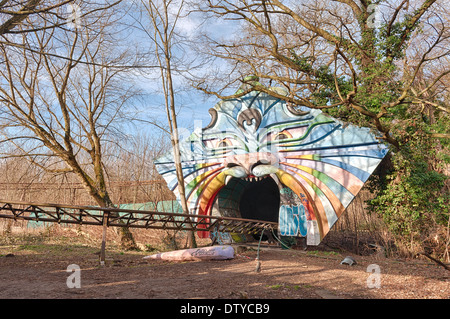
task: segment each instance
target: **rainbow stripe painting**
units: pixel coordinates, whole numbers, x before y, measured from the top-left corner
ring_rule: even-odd
[[[191,214],[216,215],[279,222],[279,235],[306,237],[308,245],[318,245],[343,213],[389,150],[369,129],[344,124],[319,110],[292,106],[282,100],[265,93],[254,91],[239,98],[219,101],[210,111],[211,121],[205,128],[196,128],[188,138],[180,142],[181,159],[187,199]],[[156,168],[166,181],[170,189],[178,196],[177,182],[173,152],[155,160]],[[279,88],[271,88],[279,94],[285,92]],[[208,232],[198,232],[201,237],[209,236]]]

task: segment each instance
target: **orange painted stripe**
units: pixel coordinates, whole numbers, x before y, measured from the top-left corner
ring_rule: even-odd
[[[319,228],[320,238],[321,240],[328,233],[329,229],[328,223],[325,212],[320,200],[318,200],[317,196],[311,186],[301,179],[299,180],[292,176],[292,175],[279,168],[276,174],[281,182],[288,187],[301,198],[301,193],[305,194],[311,206],[308,207],[309,212],[313,212]]]
[[[348,190],[355,196],[357,195],[360,190],[364,185],[362,181],[352,174],[344,169],[334,165],[327,163],[315,161],[322,164],[324,169],[320,170],[316,168],[312,168],[305,166],[297,164],[289,163],[291,165],[296,165],[305,171],[312,170],[316,170],[328,176],[336,181]],[[296,159],[311,160],[306,158],[297,158],[297,156],[291,156],[286,159]]]
[[[331,189],[323,182],[312,174],[313,170],[308,167],[304,167],[308,170],[304,170],[302,166],[298,165],[295,165],[287,163],[279,163],[289,166],[297,168],[303,173],[301,174],[297,171],[290,169],[288,169],[305,180],[310,186],[315,186],[319,188],[324,194],[330,202],[338,218],[339,218],[341,214],[345,211],[345,208],[337,197]]]
[[[198,214],[203,215],[210,215],[211,211],[211,207],[215,197],[220,189],[225,185],[225,179],[226,175],[222,172],[220,172],[213,177],[208,181],[208,185],[209,186],[205,187],[198,200],[199,200]],[[198,234],[200,238],[209,238],[209,231],[199,231]]]

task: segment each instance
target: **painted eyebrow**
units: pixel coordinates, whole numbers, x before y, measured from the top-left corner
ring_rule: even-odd
[[[204,149],[211,149],[205,145],[204,141],[209,140],[214,140],[223,139],[227,138],[236,140],[240,146],[244,149],[248,151],[248,148],[243,139],[239,136],[230,132],[221,132],[217,133],[212,133],[204,134],[202,137],[201,142]],[[235,145],[228,147],[231,148],[235,148],[239,145]]]
[[[260,130],[260,133],[258,133],[258,139],[260,140],[270,133],[274,131],[281,131],[285,129],[301,127],[302,126],[307,126],[311,124],[312,124],[310,120],[315,119],[312,116],[299,121],[298,119],[282,122],[273,123],[273,124],[266,126]]]
[[[285,146],[282,145],[292,143],[299,142],[305,139],[315,127],[324,124],[329,124],[334,123],[333,119],[328,121],[318,122],[312,123],[296,126],[292,125],[284,127],[284,129],[282,130],[278,130],[275,132],[281,132],[284,130],[303,127],[309,127],[306,131],[302,136],[298,137],[280,140],[277,140],[269,141],[259,146],[258,150],[269,145],[275,144],[276,145],[277,144],[283,147],[285,147],[294,146],[298,144],[294,144]],[[271,130],[264,135],[265,136],[274,131],[276,130]]]
[[[322,136],[306,143],[302,143],[302,141],[308,137],[310,133],[317,125],[312,125],[302,137],[294,139],[286,140],[281,140],[280,147],[286,148],[303,146],[313,144],[327,137],[332,134],[336,130],[342,126],[338,123],[337,125],[332,128],[332,129]],[[319,124],[331,124],[329,123],[316,123]],[[289,151],[285,149],[281,151]]]
[[[268,135],[273,132],[281,132],[284,130],[288,129],[304,127],[308,126],[312,123],[303,121],[293,120],[294,121],[289,121],[277,123],[267,126],[260,131],[257,136],[257,140],[262,141]]]

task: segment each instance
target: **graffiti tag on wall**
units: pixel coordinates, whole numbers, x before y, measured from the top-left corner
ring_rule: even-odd
[[[307,222],[305,213],[305,209],[303,205],[281,205],[279,213],[279,231],[281,236],[301,236],[303,237],[307,235]]]

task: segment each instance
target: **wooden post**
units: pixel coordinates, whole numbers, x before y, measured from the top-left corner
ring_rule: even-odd
[[[104,211],[103,214],[103,222],[102,239],[100,255],[100,265],[103,266],[105,265],[105,258],[106,244],[106,240],[107,228],[108,224],[109,212],[108,211]]]

